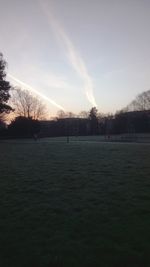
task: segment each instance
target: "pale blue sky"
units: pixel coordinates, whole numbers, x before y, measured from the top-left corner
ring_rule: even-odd
[[[150,19],[150,0],[50,0],[29,0],[25,1],[19,0],[0,0],[1,13],[0,20],[1,29],[0,38],[0,49],[8,63],[8,72],[15,78],[28,85],[55,102],[51,103],[47,101],[52,116],[60,109],[58,105],[62,106],[67,111],[71,111],[77,113],[83,110],[88,110],[96,103],[100,112],[113,112],[126,106],[138,93],[150,89]],[[13,84],[20,84],[9,77]]]

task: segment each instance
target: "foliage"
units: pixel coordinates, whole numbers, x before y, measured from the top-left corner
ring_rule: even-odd
[[[90,134],[94,135],[97,134],[98,134],[98,111],[96,107],[94,107],[90,110],[89,114],[90,124]]]
[[[5,70],[6,66],[6,62],[3,58],[3,54],[1,52],[0,54],[0,114],[3,113],[8,113],[13,110],[12,109],[7,103],[10,97],[9,91],[11,87],[9,82],[5,80],[6,74]]]

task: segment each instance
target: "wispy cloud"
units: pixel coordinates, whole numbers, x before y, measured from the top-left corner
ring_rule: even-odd
[[[93,81],[87,70],[85,63],[79,53],[61,25],[60,25],[58,21],[50,11],[50,8],[45,1],[41,0],[39,0],[41,6],[43,11],[47,18],[48,22],[50,26],[53,30],[62,45],[63,44],[65,47],[66,53],[69,61],[72,66],[78,74],[82,79],[84,83],[84,85],[86,96],[88,100],[92,105],[93,106],[97,106],[96,101],[94,96],[93,87],[94,89]]]
[[[72,85],[69,84],[68,79],[64,76],[60,74],[54,73],[45,69],[43,71],[41,67],[34,66],[34,69],[29,73],[32,73],[32,77],[33,77],[35,81],[37,76],[38,78],[38,84],[42,85],[41,86],[46,88],[50,90],[49,91],[52,89],[70,90],[75,90],[76,88]],[[29,72],[28,70],[27,75]]]
[[[31,92],[32,92],[41,97],[47,101],[51,104],[59,109],[63,110],[64,111],[66,110],[60,105],[50,98],[43,94],[37,90],[35,89],[31,86],[17,78],[10,74],[8,74],[9,79],[10,78],[16,83],[22,86],[24,86],[22,87],[30,91]]]

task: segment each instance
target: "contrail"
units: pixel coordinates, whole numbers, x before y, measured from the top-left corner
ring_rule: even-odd
[[[10,74],[7,74],[8,76],[9,77],[17,83],[21,85],[30,91],[31,91],[38,95],[49,102],[50,103],[56,107],[64,111],[66,110],[62,107],[62,106],[58,104],[54,101],[48,97],[38,91],[29,85],[24,82],[23,82],[17,78]]]
[[[92,79],[88,73],[86,66],[83,60],[74,46],[72,42],[62,27],[59,23],[53,16],[51,12],[49,10],[48,6],[45,5],[43,0],[42,1],[40,0],[40,4],[46,16],[47,16],[48,22],[52,28],[57,37],[60,41],[62,43],[65,45],[68,59],[69,59],[70,63],[82,79],[84,83],[85,93],[86,91],[86,96],[88,100],[92,105],[96,107],[97,106],[94,95],[93,90],[93,83]]]

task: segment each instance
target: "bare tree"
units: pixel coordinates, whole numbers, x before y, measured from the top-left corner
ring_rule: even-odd
[[[150,110],[150,90],[146,91],[138,95],[135,100],[132,101],[127,107],[128,111],[139,111]]]
[[[87,119],[89,116],[89,112],[85,111],[81,111],[79,114],[79,118],[82,118]]]
[[[59,110],[57,113],[57,118],[62,119],[67,117],[66,113],[62,110]]]
[[[66,114],[67,118],[75,118],[77,116],[72,112],[67,112]]]
[[[59,110],[57,113],[57,118],[61,119],[68,118],[73,118],[77,116],[73,113],[71,112],[64,112],[63,110]]]
[[[40,99],[36,97],[28,91],[27,90],[23,90],[17,87],[16,87],[12,89],[12,93],[11,102],[12,106],[15,110],[15,115],[20,116],[26,117],[27,118],[38,119],[42,119],[46,117],[46,108],[45,106]]]

